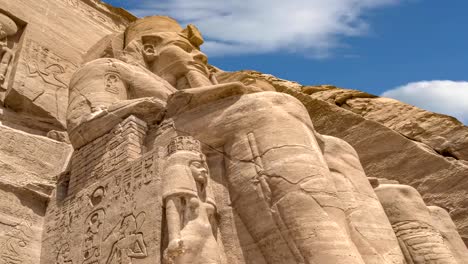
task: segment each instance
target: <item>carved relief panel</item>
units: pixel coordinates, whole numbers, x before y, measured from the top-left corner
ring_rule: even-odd
[[[83,1],[81,0],[60,0],[64,3],[69,6],[76,12],[89,17],[93,19],[97,24],[104,25],[115,31],[123,31],[126,27],[124,23],[117,23],[107,16],[104,15],[100,12],[95,9],[106,12],[105,11],[105,6],[99,1],[92,1],[95,6],[95,8],[92,7]]]
[[[5,264],[35,264],[40,255],[40,246],[42,217],[35,213],[44,209],[40,202],[37,203],[29,198],[20,198],[11,192],[0,189],[0,263]],[[23,206],[27,203],[29,207]]]
[[[68,84],[72,74],[77,68],[76,64],[71,62],[63,56],[59,55],[47,47],[39,43],[32,39],[25,39],[25,43],[22,48],[22,52],[15,76],[15,89],[10,89],[7,93],[5,100],[5,104],[18,111],[23,111],[28,113],[34,111],[38,111],[37,107],[32,107],[30,104],[38,105],[44,112],[42,113],[34,113],[48,117],[52,117],[62,122],[56,126],[64,126],[65,112],[68,102]],[[23,100],[19,100],[18,96],[27,97],[29,104]]]
[[[73,186],[74,190],[62,191],[66,194],[63,200],[56,199],[49,204],[45,222],[41,263],[105,264],[109,263],[136,264],[156,263],[160,258],[160,252],[162,208],[160,200],[160,169],[162,160],[158,151],[152,151],[131,159],[122,158],[127,150],[135,145],[138,141],[128,139],[134,136],[128,128],[133,116],[118,125],[117,129],[104,136],[111,139],[116,138],[119,144],[112,144],[116,148],[121,147],[112,157],[106,157],[106,163],[111,158],[114,165],[105,173],[101,172],[92,177],[85,177],[86,183]],[[78,173],[72,170],[82,170],[79,166],[72,167],[71,180],[75,177],[83,177],[87,174],[91,175],[99,167],[95,166]],[[99,151],[100,145],[91,143],[91,147]],[[83,154],[73,158],[82,160]],[[113,133],[117,131],[125,132],[125,137],[120,133]],[[134,145],[125,145],[130,142]],[[109,150],[104,147],[104,151]]]

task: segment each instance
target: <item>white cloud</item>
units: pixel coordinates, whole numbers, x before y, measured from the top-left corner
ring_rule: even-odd
[[[159,15],[169,15],[184,23],[192,23],[199,27],[207,41],[202,49],[210,56],[219,56],[248,53],[262,53],[278,51],[298,52],[311,57],[326,57],[332,49],[340,46],[340,38],[348,36],[359,36],[365,34],[368,30],[369,26],[363,17],[369,10],[401,2],[402,0],[263,0],[168,0],[156,3],[151,0],[145,0],[140,2],[136,8],[130,11],[138,16]]]
[[[437,80],[431,81],[422,81],[409,83],[384,92],[381,96],[393,98],[412,105],[434,112],[449,115],[455,117],[465,124],[468,124],[468,81]]]

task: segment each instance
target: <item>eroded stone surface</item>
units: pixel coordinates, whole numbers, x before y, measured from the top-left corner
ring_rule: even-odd
[[[169,17],[146,17],[126,26],[134,17],[97,1],[65,1],[50,9],[54,15],[66,5],[64,16],[76,11],[86,14],[59,25],[61,17],[45,25],[54,29],[43,36],[32,30],[40,24],[42,2],[27,3],[25,11],[17,11],[22,2],[4,5],[15,12],[6,11],[0,23],[18,26],[6,38],[13,57],[2,55],[9,64],[6,73],[9,78],[4,107],[1,112],[1,137],[6,138],[0,148],[5,176],[0,179],[0,193],[8,206],[0,207],[1,237],[0,259],[7,263],[54,263],[175,263],[179,264],[282,263],[353,263],[357,264],[452,263],[465,257],[466,251],[449,216],[436,208],[428,208],[415,188],[390,183],[409,183],[418,188],[427,202],[442,205],[449,210],[459,228],[466,228],[465,186],[466,164],[460,158],[463,153],[463,139],[444,152],[435,134],[447,142],[454,142],[457,136],[449,136],[451,130],[433,130],[408,136],[409,131],[388,125],[391,118],[380,120],[365,115],[371,103],[380,99],[359,91],[342,89],[329,85],[305,86],[253,72],[229,73],[208,65],[206,55],[199,50],[204,38],[193,24],[184,28]],[[15,81],[29,82],[22,91],[15,88]],[[83,34],[92,33],[76,41],[68,37]],[[56,179],[56,188],[52,191],[51,179]],[[69,95],[59,95],[56,91],[68,91]],[[68,25],[70,29],[66,34],[60,31]],[[368,100],[364,107],[359,100]],[[40,87],[42,91],[27,88]]]

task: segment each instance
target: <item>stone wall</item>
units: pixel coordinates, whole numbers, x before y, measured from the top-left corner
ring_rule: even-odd
[[[10,45],[14,52],[14,58],[11,64],[6,81],[2,87],[0,98],[6,107],[15,111],[37,117],[35,121],[50,124],[60,130],[65,130],[65,113],[68,102],[68,86],[71,76],[80,66],[82,56],[93,45],[106,35],[122,31],[135,17],[121,9],[114,8],[97,1],[67,0],[17,0],[13,1],[0,0],[0,13],[5,14],[14,20],[19,28],[17,34],[9,39]]]
[[[99,1],[77,0],[0,0],[0,16],[3,24],[13,21],[9,26],[18,30],[1,40],[4,44],[0,57],[7,65],[6,70],[0,72],[4,77],[0,81],[0,245],[0,263],[12,263],[35,264],[39,263],[44,220],[47,204],[56,185],[56,180],[60,173],[66,169],[73,150],[69,144],[65,130],[65,114],[68,102],[68,85],[70,77],[80,65],[82,56],[95,43],[108,34],[122,31],[135,17],[123,10],[109,6]]]

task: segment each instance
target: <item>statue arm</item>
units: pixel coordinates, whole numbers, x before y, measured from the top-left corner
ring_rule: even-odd
[[[0,62],[0,81],[2,81],[5,79],[7,71],[9,64],[13,57],[13,53],[12,52],[9,48],[4,48],[4,53]]]
[[[95,139],[103,135],[109,131],[128,116],[133,115],[140,117],[149,117],[156,120],[162,115],[166,103],[156,98],[150,98],[146,97],[136,99],[119,101],[108,106],[104,106],[94,112],[84,114],[74,119],[68,117],[68,130],[72,143],[75,148],[78,148]]]
[[[169,242],[180,240],[181,236],[180,233],[182,227],[181,226],[181,207],[180,198],[176,196],[171,196],[167,198],[166,203],[166,219],[168,227],[168,234]]]
[[[189,110],[198,106],[233,96],[238,96],[240,95],[254,93],[264,91],[256,87],[251,86],[247,86],[240,82],[229,82],[231,83],[226,83],[196,88],[192,88],[178,91],[173,94],[169,99],[168,104],[168,109],[169,115],[174,114],[180,112]]]
[[[136,234],[135,237],[136,237],[135,241],[138,245],[141,250],[141,252],[134,252],[132,251],[128,256],[132,258],[143,258],[147,256],[147,249],[145,243],[144,243],[142,234]]]

